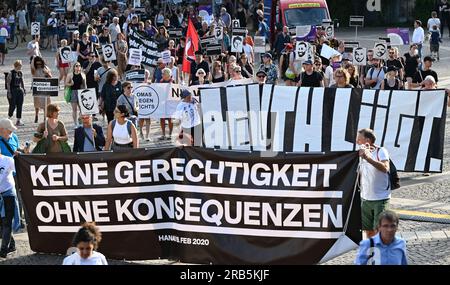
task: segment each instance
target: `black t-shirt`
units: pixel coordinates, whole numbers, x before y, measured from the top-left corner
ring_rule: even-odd
[[[416,74],[419,63],[418,62],[418,55],[412,56],[408,53],[406,53],[404,54],[405,60],[405,77],[410,77],[412,78]]]
[[[203,61],[198,64],[194,61],[195,62],[191,62],[191,66],[192,82],[197,81],[198,81],[198,77],[196,75],[197,70],[201,68],[205,71],[206,75],[205,78],[207,78],[209,73],[209,66],[207,62],[205,61]]]
[[[322,86],[320,84],[323,79],[323,77],[319,72],[313,71],[314,72],[310,75],[309,75],[305,72],[301,73],[300,78],[302,88],[303,87],[318,87]]]
[[[436,72],[430,69],[431,70],[423,71],[424,70],[417,71],[413,78],[413,83],[421,83],[426,77],[430,75],[433,76],[437,84],[438,80],[438,77]]]
[[[97,62],[92,63],[92,64],[89,70],[86,74],[86,82],[87,88],[98,88],[98,83],[99,82],[95,81],[94,75],[94,71],[98,69],[102,66],[101,63],[96,61]],[[83,65],[83,69],[86,69],[89,64],[89,63],[87,60]]]
[[[386,65],[387,67],[394,66],[398,69],[398,70],[403,68],[403,66],[400,60],[399,59],[389,60],[390,59],[386,60]]]

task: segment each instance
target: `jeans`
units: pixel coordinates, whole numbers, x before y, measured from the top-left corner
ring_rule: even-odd
[[[6,196],[8,197],[3,197],[4,202],[5,216],[2,220],[2,230],[3,228],[2,236],[1,251],[5,251],[9,248],[15,247],[15,241],[12,235],[12,222],[14,217],[15,203],[15,197],[13,196]]]
[[[417,44],[418,48],[418,54],[420,59],[422,59],[422,50],[423,44]]]
[[[9,107],[8,114],[9,117],[12,117],[15,110],[17,107],[17,111],[16,115],[17,119],[21,119],[22,113],[22,108],[24,101],[24,95],[23,90],[16,88],[15,88],[11,90],[11,99],[8,99],[9,103]]]

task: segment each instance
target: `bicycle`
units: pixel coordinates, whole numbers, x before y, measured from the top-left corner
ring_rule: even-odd
[[[16,34],[15,32],[14,37],[9,37],[7,40],[7,46],[9,50],[13,50],[18,46],[19,42],[19,36],[20,36],[17,32]]]

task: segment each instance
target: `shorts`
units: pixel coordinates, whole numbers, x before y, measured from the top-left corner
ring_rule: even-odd
[[[430,51],[433,52],[439,52],[439,44],[430,44]]]
[[[54,35],[58,35],[58,29],[54,27],[50,27],[48,33],[49,31],[49,35],[54,36]]]
[[[389,199],[372,201],[365,200],[361,199],[362,226],[362,230],[373,230],[377,229],[378,223],[378,218],[380,214],[384,211],[388,209],[389,203]]]
[[[189,128],[182,128],[182,132],[183,134],[187,134],[191,137],[192,141],[191,139],[192,146],[202,146],[202,126],[200,123],[199,125]]]
[[[73,103],[78,103],[78,98],[76,90],[72,90],[72,92],[70,102]]]
[[[6,43],[0,43],[0,53],[5,54],[9,53],[8,52],[6,47]]]
[[[70,66],[69,63],[59,63],[59,68],[68,68]]]

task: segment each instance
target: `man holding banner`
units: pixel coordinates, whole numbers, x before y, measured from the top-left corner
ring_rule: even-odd
[[[363,129],[359,130],[356,142],[360,147],[359,153],[360,161],[359,173],[360,178],[362,221],[362,229],[366,232],[368,239],[376,234],[379,214],[386,210],[391,196],[391,187],[389,179],[389,161],[390,159],[388,151],[384,148],[375,145],[376,137],[372,129]]]
[[[73,152],[83,152],[102,151],[102,149],[105,145],[105,139],[102,127],[92,122],[92,115],[83,114],[81,117],[82,121],[82,125],[75,129],[74,137],[74,141]]]

